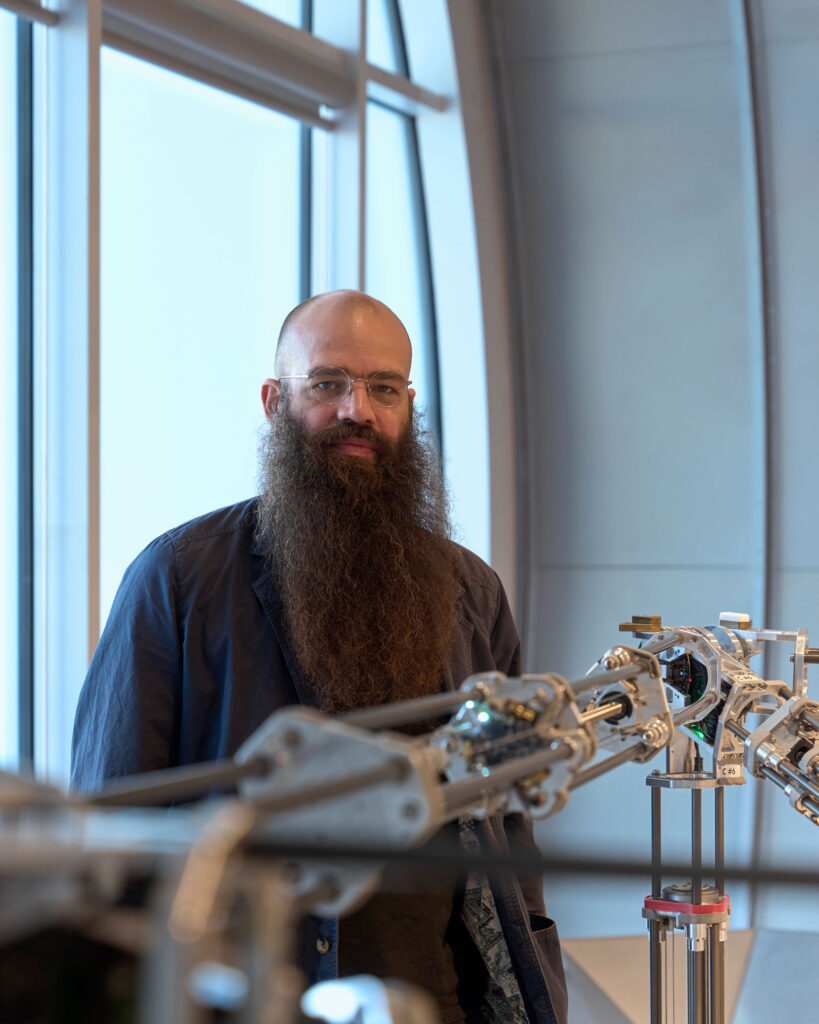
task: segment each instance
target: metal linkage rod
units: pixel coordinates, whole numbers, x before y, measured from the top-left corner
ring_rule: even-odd
[[[647,669],[643,666],[633,664],[593,674],[576,681],[572,681],[568,685],[575,697],[591,689],[595,689],[625,679],[632,679],[641,675],[647,674]]]
[[[252,802],[264,815],[273,815],[332,799],[353,792],[405,777],[409,766],[402,760],[398,758],[354,774],[331,780],[323,780],[313,785],[301,787],[283,795]]]
[[[422,698],[413,699],[392,704],[362,709],[351,712],[339,717],[343,722],[360,728],[373,729],[387,729],[422,721],[455,711],[468,700],[481,700],[483,695],[478,690],[468,691],[450,691]]]
[[[628,713],[628,709],[624,713],[624,701],[620,698],[592,708],[582,714],[582,719],[585,724],[590,724],[600,720],[604,720],[618,714]]]
[[[478,689],[468,692],[460,691],[448,692],[377,707],[361,709],[342,716],[342,720],[358,727],[372,729],[384,729],[413,723],[454,711],[469,700],[480,700],[484,696]],[[625,679],[632,678],[645,672],[643,667],[631,665],[586,677],[567,684],[575,696],[587,691]],[[598,717],[606,717],[619,711],[621,706],[618,702],[605,714]]]
[[[774,771],[784,776],[787,781],[793,784],[803,791],[813,802],[819,802],[819,786],[816,785],[801,772],[785,760],[781,760]]]
[[[784,790],[789,784],[788,780],[782,775],[778,774],[776,770],[764,765],[760,769],[760,774],[779,787]],[[819,816],[819,802],[806,794],[802,798],[803,803],[807,804],[813,815]]]
[[[510,760],[495,768],[487,770],[487,774],[461,780],[447,784],[443,788],[445,812],[449,817],[466,810],[487,798],[506,791],[517,782],[536,774],[551,765],[569,758],[574,751],[573,746],[562,740],[555,746],[528,756]]]
[[[819,787],[805,775],[782,758],[778,763],[775,769],[765,765],[760,766],[760,773],[783,789],[789,783],[801,789],[812,802],[819,804]],[[727,727],[739,738],[746,740],[751,734],[741,726],[736,723],[728,722]]]
[[[800,713],[800,717],[805,724],[819,733],[819,717],[811,714],[804,710]]]
[[[173,802],[203,796],[215,789],[232,788],[243,779],[263,776],[272,767],[266,758],[254,758],[242,764],[236,763],[231,759],[196,765],[175,767],[131,776],[110,783],[97,793],[87,796],[77,797],[77,802],[97,806],[159,806]]]
[[[268,762],[261,757],[242,764],[220,762],[216,765],[204,765],[210,772],[176,769],[167,769],[115,783],[85,801],[96,806],[140,806],[161,804],[203,793],[212,788],[220,788],[247,778],[262,776],[269,770]],[[262,813],[272,815],[333,799],[351,792],[381,784],[392,779],[399,779],[406,774],[407,766],[403,760],[397,759],[341,778],[325,780],[310,786],[305,786],[280,796],[254,802]],[[156,784],[147,784],[156,774],[164,777]]]
[[[573,790],[607,773],[617,767],[632,760],[646,752],[648,748],[641,740],[624,748],[620,751],[579,772],[573,777],[568,786],[569,790]]]

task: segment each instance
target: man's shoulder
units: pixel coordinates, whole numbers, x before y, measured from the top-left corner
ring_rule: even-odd
[[[470,550],[453,541],[452,542],[461,571],[464,583],[467,589],[479,589],[494,595],[503,587],[496,572],[479,556]]]
[[[136,578],[160,576],[178,572],[184,565],[201,572],[219,565],[225,565],[240,552],[249,552],[253,549],[256,497],[202,515],[167,530],[152,540],[135,558],[126,574],[126,578],[132,576]]]
[[[249,540],[253,535],[257,498],[251,498],[198,516],[166,531],[159,539],[166,539],[178,553],[189,547],[210,542],[218,542],[221,537],[229,541],[239,535],[246,535]]]
[[[509,675],[518,675],[520,671],[520,642],[504,588],[498,575],[479,555],[456,544],[456,553],[461,569],[463,583],[458,603],[458,615],[466,622],[471,654],[453,667],[453,679],[464,678],[469,674],[497,669]]]

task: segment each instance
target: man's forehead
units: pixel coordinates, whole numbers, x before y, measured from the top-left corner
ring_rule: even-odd
[[[305,310],[289,327],[281,339],[277,353],[276,366],[278,372],[309,372],[321,366],[334,365],[353,373],[370,372],[378,369],[393,370],[403,375],[408,375],[412,356],[411,343],[402,323],[388,307],[366,296],[363,301],[335,301],[330,297]]]

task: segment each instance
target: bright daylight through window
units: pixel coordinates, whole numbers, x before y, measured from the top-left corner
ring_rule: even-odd
[[[0,588],[0,699],[2,710],[0,717],[0,766],[12,766],[18,757],[18,559],[18,412],[17,389],[18,378],[17,255],[17,158],[16,19],[0,10],[0,385],[2,389],[0,400]]]
[[[276,327],[299,299],[299,126],[296,121],[105,48],[102,63],[101,595],[103,623],[124,568],[155,535],[200,513],[251,496],[255,492],[257,432],[262,419],[259,386],[271,374]]]
[[[125,568],[155,536],[191,518],[252,495],[257,487],[257,448],[263,418],[259,384],[272,373],[276,334],[285,314],[310,293],[342,287],[364,288],[394,307],[413,337],[416,401],[439,445],[449,440],[448,469],[463,461],[453,430],[442,431],[437,349],[442,295],[464,295],[464,262],[457,260],[457,289],[445,286],[452,243],[440,241],[446,233],[466,237],[449,201],[436,200],[447,224],[429,222],[424,200],[445,167],[447,190],[453,186],[452,157],[442,157],[443,128],[429,170],[422,161],[424,126],[448,120],[454,79],[445,5],[435,12],[442,70],[425,83],[412,81],[399,2],[369,0],[365,40],[358,17],[339,18],[339,5],[323,0],[259,0],[255,3],[102,3],[102,9],[78,3],[73,15],[19,0],[33,21],[23,23],[35,46],[25,58],[28,78],[18,75],[18,17],[0,9],[0,349],[3,395],[0,441],[1,502],[0,764],[31,760],[39,774],[60,783],[67,779],[71,731],[78,693]],[[469,458],[469,515],[485,515],[475,500],[475,458]],[[437,236],[441,282],[433,281],[433,227]]]

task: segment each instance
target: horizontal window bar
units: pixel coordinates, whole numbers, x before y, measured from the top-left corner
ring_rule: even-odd
[[[335,120],[323,114],[322,109],[300,102],[298,97],[292,98],[286,97],[283,92],[258,89],[252,80],[239,74],[221,75],[218,68],[201,62],[194,64],[161,52],[150,46],[143,46],[131,39],[122,37],[104,27],[102,36],[104,45],[244,99],[316,127],[331,131],[335,126]]]
[[[440,112],[446,111],[451,104],[448,97],[423,88],[407,78],[368,63],[366,69],[368,98],[392,109],[415,116],[424,108]]]
[[[29,21],[35,22],[49,26],[55,26],[59,21],[61,16],[58,12],[45,8],[32,0],[0,0],[0,8]]]
[[[103,39],[108,45],[212,83],[245,96],[324,125],[323,109],[340,110],[355,102],[356,78],[346,51],[245,5],[222,0],[217,8],[199,0],[108,0],[103,7]]]

